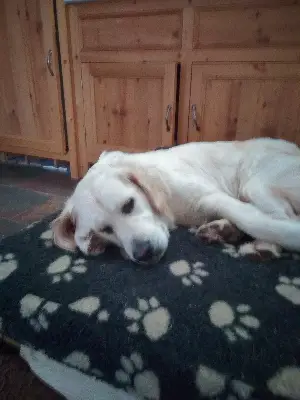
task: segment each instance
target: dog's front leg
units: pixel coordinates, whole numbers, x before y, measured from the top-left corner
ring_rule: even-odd
[[[244,203],[241,201],[232,197],[225,193],[221,192],[215,192],[202,196],[198,202],[197,209],[201,215],[207,215],[210,221],[213,215],[215,219],[226,219],[238,228],[251,236],[255,236],[258,231],[257,227],[261,226],[260,220],[266,215],[254,206],[248,203]]]
[[[241,240],[245,234],[240,230],[236,226],[226,219],[218,219],[201,225],[197,230],[195,234],[203,240],[209,243],[227,243],[234,244]]]
[[[210,194],[201,197],[201,199],[198,203],[197,211],[201,215],[205,215],[205,220],[196,231],[196,235],[206,242],[211,243],[236,243],[244,236],[244,232],[243,232],[235,225],[227,219],[223,217],[221,210],[219,208],[219,204],[216,200],[216,194]]]

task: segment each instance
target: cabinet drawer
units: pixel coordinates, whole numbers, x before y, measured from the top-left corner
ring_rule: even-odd
[[[230,8],[214,10],[204,10],[198,7],[195,12],[194,39],[193,47],[197,49],[204,48],[252,48],[274,46],[291,46],[300,45],[300,6],[285,6],[274,8],[244,8],[236,9]]]
[[[93,18],[86,17],[80,21],[82,36],[82,50],[90,51],[109,50],[152,50],[156,49],[167,50],[172,50],[181,48],[182,23],[182,12],[178,11],[167,13],[152,14],[147,15],[139,13],[132,15],[93,15]]]

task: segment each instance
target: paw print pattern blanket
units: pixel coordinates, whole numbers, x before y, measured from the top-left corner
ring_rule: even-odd
[[[50,357],[134,394],[140,399],[153,400],[212,399],[217,400],[300,399],[300,262],[291,254],[275,261],[260,263],[241,258],[221,246],[206,245],[187,230],[179,228],[172,235],[169,250],[160,264],[150,267],[140,267],[122,259],[118,250],[110,249],[103,255],[89,259],[80,254],[68,254],[53,246],[48,219],[13,237],[4,240],[0,245],[0,321],[3,335],[41,351]]]

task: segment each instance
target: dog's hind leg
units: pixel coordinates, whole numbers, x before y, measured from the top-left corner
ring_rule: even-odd
[[[273,192],[289,203],[293,210],[297,220],[300,216],[300,174],[297,182],[298,186],[298,188],[296,185],[291,187],[284,187],[276,188],[278,187],[273,188]]]
[[[292,205],[287,196],[285,196],[285,192],[283,189],[271,188],[262,184],[263,183],[253,182],[245,187],[243,190],[242,197],[244,201],[250,203],[255,206],[261,211],[275,219],[283,220],[288,219],[297,219],[296,214]]]
[[[272,215],[262,212],[259,208],[252,204],[243,202],[221,192],[216,192],[200,198],[198,208],[204,212],[212,214],[228,220],[240,230],[252,237],[270,243],[274,243],[289,250],[296,251],[300,251],[300,223],[296,219],[287,218],[281,219],[272,217]]]
[[[258,240],[254,240],[243,244],[238,248],[237,254],[241,257],[246,257],[256,261],[265,261],[270,260],[276,258],[281,258],[282,250],[280,246],[276,244],[269,243],[265,241]]]

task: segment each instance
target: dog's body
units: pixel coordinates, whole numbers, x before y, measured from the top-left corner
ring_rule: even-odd
[[[114,152],[104,153],[79,184],[67,205],[67,214],[71,215],[74,207],[77,220],[84,211],[85,198],[90,205],[90,220],[97,217],[97,207],[105,211],[98,224],[113,224],[113,235],[107,235],[85,219],[86,229],[106,241],[111,241],[124,248],[128,256],[135,261],[133,245],[125,242],[126,233],[117,233],[122,224],[132,243],[142,235],[142,242],[156,243],[152,235],[162,236],[155,245],[161,250],[159,257],[164,253],[168,239],[162,232],[172,228],[173,223],[188,226],[202,226],[202,234],[208,222],[217,219],[226,219],[240,230],[257,239],[295,251],[300,251],[300,222],[298,218],[300,211],[300,149],[294,144],[281,140],[265,139],[238,142],[191,143],[167,149],[137,154]],[[114,203],[119,194],[126,201],[125,191],[131,191],[131,198],[138,198],[137,203],[141,210],[132,216],[115,216],[115,208],[108,210],[107,203]],[[67,248],[62,242],[59,228],[66,214],[66,210],[54,224],[55,241],[61,246]],[[75,244],[88,253],[88,246],[81,244],[75,233]],[[141,233],[141,225],[147,221],[144,234]],[[145,200],[150,206],[148,210]],[[155,224],[159,229],[154,229]]]

